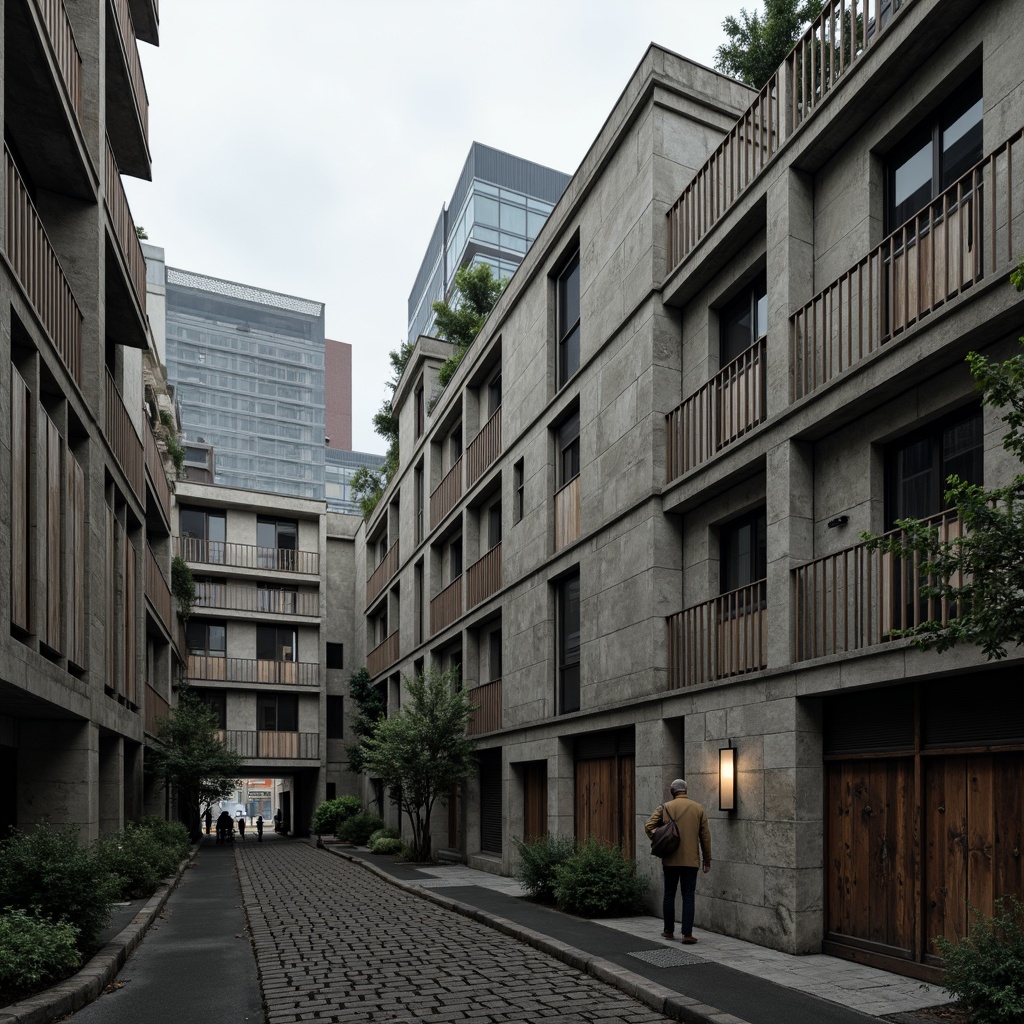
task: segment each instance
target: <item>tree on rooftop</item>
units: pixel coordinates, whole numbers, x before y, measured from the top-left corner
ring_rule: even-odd
[[[436,301],[431,305],[435,316],[435,329],[437,336],[455,346],[455,352],[442,364],[438,374],[438,382],[443,388],[454,374],[469,347],[482,328],[487,317],[508,283],[507,278],[495,279],[490,264],[480,263],[459,268],[455,276],[455,291],[451,302]]]

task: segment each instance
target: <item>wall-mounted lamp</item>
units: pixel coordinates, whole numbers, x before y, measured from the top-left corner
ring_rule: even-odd
[[[849,521],[849,516],[844,514],[830,519],[827,523],[828,528],[834,528],[846,525]]]
[[[720,811],[734,812],[737,808],[736,779],[736,751],[729,738],[728,747],[719,749],[719,783]]]

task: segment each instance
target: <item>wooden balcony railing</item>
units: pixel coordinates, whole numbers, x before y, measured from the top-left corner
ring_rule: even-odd
[[[255,545],[221,541],[208,541],[200,538],[182,537],[177,540],[178,553],[189,563],[208,564],[228,567],[290,572],[312,575],[319,574],[319,552],[265,547]]]
[[[133,217],[124,190],[115,156],[108,137],[106,143],[105,196],[108,212],[122,257],[125,261],[134,294],[142,313],[146,314],[146,270],[145,259]]]
[[[399,632],[397,629],[367,654],[367,672],[373,677],[383,672],[397,662],[400,656],[399,641]]]
[[[151,549],[147,542],[146,549],[146,596],[153,606],[169,634],[173,634],[174,622],[172,597],[169,585]]]
[[[1024,172],[1024,131],[1018,131],[947,190],[888,237],[882,243],[790,317],[793,370],[792,394],[794,401],[824,385],[898,335],[986,277],[1002,274],[1016,265],[1014,226],[1024,212],[1024,198],[1014,184]]]
[[[133,492],[140,501],[145,502],[144,475],[144,445],[136,431],[126,407],[109,372],[105,372],[105,436],[116,459],[124,473]]]
[[[473,440],[469,444],[466,451],[466,487],[471,487],[502,452],[502,429],[501,406],[499,406]]]
[[[265,758],[285,758],[295,760],[319,760],[319,734],[285,731],[219,730],[218,735],[226,746],[246,759]]]
[[[81,386],[82,314],[22,179],[6,146],[4,150],[7,182],[6,223],[6,251],[14,270],[49,337],[51,343],[76,382]]]
[[[44,24],[67,90],[68,96],[77,118],[81,121],[81,92],[82,62],[73,31],[62,0],[36,0]]]
[[[726,213],[775,156],[790,136],[811,118],[821,102],[878,39],[892,18],[889,0],[828,0],[818,18],[812,23],[790,53],[779,71],[768,81],[748,108],[696,174],[667,213],[667,273],[671,273]],[[913,1],[903,0],[901,12]]]
[[[892,630],[909,629],[927,621],[938,621],[945,624],[957,614],[948,602],[922,596],[921,589],[929,580],[920,574],[920,558],[902,558],[877,550],[872,551],[863,542],[793,569],[795,604],[795,660],[800,661],[866,648],[885,642]],[[962,524],[953,511],[946,511],[926,521],[936,529],[939,542],[953,541],[961,535]],[[900,536],[902,531],[892,531],[888,536]],[[957,585],[963,585],[963,578],[952,581]]]
[[[190,680],[235,682],[239,683],[312,686],[319,686],[319,663],[314,663],[256,659],[228,658],[188,653],[187,675]]]
[[[500,541],[466,570],[466,598],[467,610],[471,609],[500,590],[503,584],[502,555],[502,546]]]
[[[145,465],[151,485],[167,523],[170,523],[170,485],[156,439],[151,427],[148,423],[144,432],[144,455]]]
[[[463,459],[461,455],[438,486],[430,495],[430,523],[431,529],[436,528],[453,508],[461,497],[463,492],[462,481],[462,469]]]
[[[196,582],[194,608],[240,611],[277,615],[317,616],[320,612],[320,596],[317,592],[280,590],[255,587],[235,586],[217,582]]]
[[[667,660],[669,689],[681,688],[764,669],[767,663],[766,586],[763,579],[667,617]]]
[[[554,494],[554,548],[556,552],[579,538],[581,531],[580,476],[576,476]]]
[[[766,339],[762,337],[723,368],[712,378],[666,416],[666,482],[673,480],[713,457],[718,452],[763,421],[766,413]]]
[[[121,44],[143,134],[148,139],[148,95],[145,84],[134,25],[127,0],[111,0]]]
[[[430,601],[430,631],[432,636],[445,628],[457,619],[462,614],[463,606],[463,578],[461,574]]]
[[[157,735],[160,722],[168,717],[170,708],[168,701],[151,686],[146,684],[144,694],[145,705],[144,709],[145,723],[145,731],[153,735]]]
[[[502,729],[502,679],[497,679],[469,690],[469,699],[479,707],[471,714],[467,729],[467,735],[478,735],[496,731]]]
[[[388,582],[392,579],[399,567],[399,541],[395,541],[383,558],[368,578],[366,584],[366,605],[370,604],[380,593]]]

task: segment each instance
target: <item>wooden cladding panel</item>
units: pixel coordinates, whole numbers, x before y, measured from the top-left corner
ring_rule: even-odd
[[[138,620],[136,599],[138,591],[137,557],[135,549],[127,534],[122,533],[122,541],[124,548],[124,571],[122,597],[123,625],[122,667],[123,693],[126,699],[133,704],[138,704],[138,666],[137,662],[138,640]]]
[[[635,809],[635,754],[621,754],[613,756],[575,761],[575,835],[581,841],[592,835],[606,842],[621,846],[625,857],[634,859],[636,834]]]
[[[431,493],[429,501],[430,507],[430,528],[435,529],[451,511],[463,494],[462,477],[463,456],[460,456],[435,490]]]
[[[296,662],[261,659],[230,658],[189,653],[187,664],[187,674],[190,679],[244,683],[260,683],[290,685],[315,686],[319,684],[319,664],[315,662]]]
[[[219,582],[201,582],[196,584],[195,608],[220,609],[284,615],[318,616],[320,611],[320,597],[318,592],[229,585]]]
[[[104,562],[106,578],[105,669],[105,685],[112,689],[116,688],[117,678],[116,624],[118,576],[116,555],[117,549],[117,523],[113,512],[108,506],[105,536],[105,555]]]
[[[144,711],[145,731],[153,735],[157,735],[160,722],[168,717],[170,708],[166,699],[150,685],[146,683],[145,690],[145,700]]]
[[[554,513],[555,529],[554,548],[556,552],[579,538],[581,534],[580,479],[578,475],[556,492],[554,498]]]
[[[395,541],[367,580],[366,587],[366,604],[368,605],[375,599],[398,570],[399,562],[399,541]]]
[[[501,589],[502,585],[502,565],[501,542],[499,542],[480,559],[468,568],[466,575],[467,609],[471,609]]]
[[[66,454],[66,532],[66,648],[68,660],[80,668],[85,668],[86,637],[85,632],[85,532],[86,523],[84,470],[69,450]]]
[[[524,768],[524,838],[527,842],[548,834],[548,782],[546,761],[525,763]]]
[[[45,605],[44,629],[41,639],[52,651],[63,653],[62,591],[63,579],[61,559],[62,552],[61,533],[61,502],[63,491],[62,467],[61,462],[63,443],[57,427],[47,415],[43,419],[46,440],[45,447],[46,456],[45,535],[46,548]]]
[[[466,484],[469,488],[476,482],[487,468],[495,461],[502,450],[502,430],[501,407],[500,405],[466,449]]]
[[[30,515],[30,426],[29,413],[31,398],[27,385],[12,365],[11,372],[11,556],[10,574],[11,621],[22,630],[29,631],[31,626],[30,609],[31,605],[29,529]]]
[[[381,673],[392,666],[399,659],[399,631],[395,630],[387,638],[367,654],[367,670],[372,677]]]
[[[172,615],[172,596],[167,580],[147,541],[146,548],[146,595],[155,609],[160,620],[169,633],[172,633],[173,620]]]
[[[463,606],[462,595],[462,583],[463,577],[460,575],[435,597],[430,601],[430,630],[432,635],[445,628],[457,619],[462,613]]]
[[[473,688],[469,694],[470,701],[478,707],[472,714],[467,729],[467,735],[478,735],[502,729],[502,680],[497,679]]]
[[[143,444],[112,378],[108,371],[105,376],[105,437],[133,492],[140,502],[145,502],[144,478],[144,451]]]

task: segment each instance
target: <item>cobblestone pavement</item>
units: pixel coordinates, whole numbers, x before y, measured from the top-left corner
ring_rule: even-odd
[[[549,1019],[568,1024],[661,1024],[669,1019],[611,988],[514,939],[401,890],[353,864],[298,842],[236,845],[235,853],[264,995],[268,1024],[309,1021],[403,1024],[419,1021],[491,1024]]]

